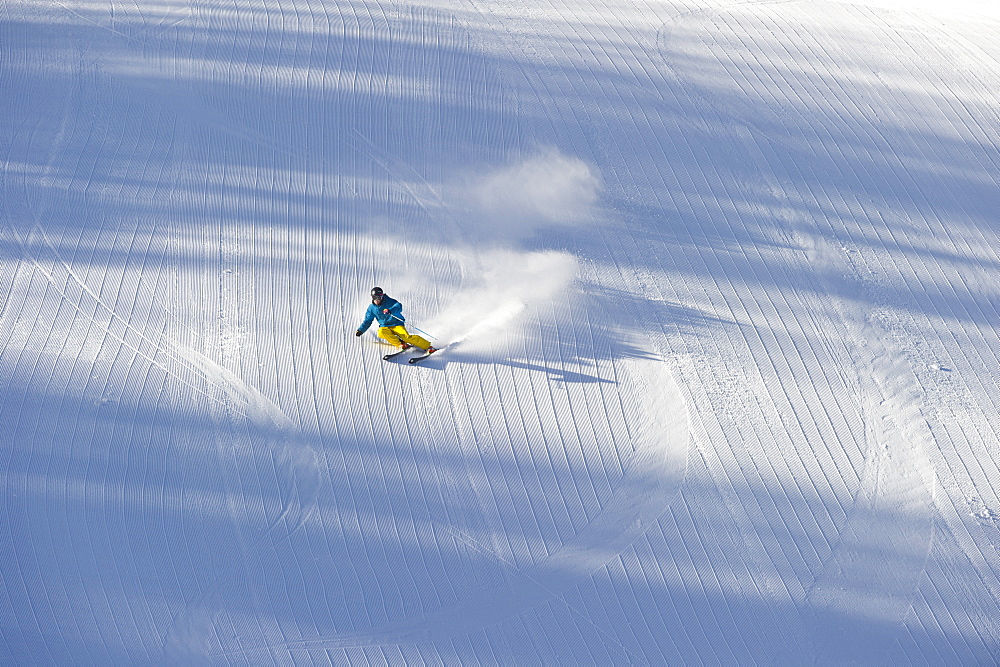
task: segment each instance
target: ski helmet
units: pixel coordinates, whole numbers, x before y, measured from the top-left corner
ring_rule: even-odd
[[[381,298],[384,294],[382,288],[375,286],[371,291],[371,295],[372,299]]]

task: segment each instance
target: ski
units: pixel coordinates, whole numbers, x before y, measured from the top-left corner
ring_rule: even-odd
[[[389,361],[395,357],[404,353],[414,348],[411,346],[406,348],[390,353],[383,355],[383,360]]]
[[[408,360],[409,363],[412,364],[420,362],[430,357],[433,353],[427,353],[420,356],[413,357]]]

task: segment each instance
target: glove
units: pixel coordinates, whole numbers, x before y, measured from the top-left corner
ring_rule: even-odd
[[[359,330],[355,332],[355,336],[359,337],[361,336],[363,332]]]
[[[382,313],[383,312],[385,314],[389,314],[389,309],[383,309]]]

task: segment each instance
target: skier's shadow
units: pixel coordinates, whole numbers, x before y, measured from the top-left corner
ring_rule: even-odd
[[[517,361],[506,360],[500,363],[504,365],[527,370],[544,372],[548,375],[550,380],[566,383],[601,383],[616,384],[613,380],[583,373],[552,368],[536,364]]]
[[[449,358],[430,359],[419,364],[423,368],[442,370],[446,362],[459,363],[481,363],[503,365],[530,371],[544,372],[551,381],[566,383],[599,383],[616,384],[614,380],[578,372],[552,368],[538,364],[509,360],[480,359],[473,355],[456,354]]]

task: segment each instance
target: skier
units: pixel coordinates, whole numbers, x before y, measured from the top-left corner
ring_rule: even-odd
[[[400,347],[403,351],[414,345],[428,354],[438,351],[427,340],[418,335],[409,333],[404,325],[405,319],[402,314],[402,304],[388,295],[379,287],[374,287],[371,291],[372,304],[368,306],[364,320],[356,332],[355,336],[361,336],[371,325],[373,321],[377,320],[380,326],[377,334],[391,344]]]

